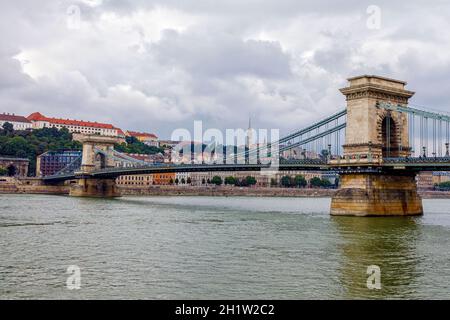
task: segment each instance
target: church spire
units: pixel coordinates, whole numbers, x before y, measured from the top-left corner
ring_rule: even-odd
[[[251,126],[251,117],[249,116],[248,128],[247,131],[246,144],[250,149],[250,147],[253,143],[253,130]]]

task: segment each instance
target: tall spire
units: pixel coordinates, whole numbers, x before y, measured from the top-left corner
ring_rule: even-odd
[[[251,126],[251,118],[249,115],[249,120],[247,132],[246,143],[247,147],[250,147],[253,143],[253,134]]]

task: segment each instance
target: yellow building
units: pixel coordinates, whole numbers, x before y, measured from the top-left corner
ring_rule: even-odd
[[[151,174],[148,174],[144,175],[131,175],[121,176],[116,179],[116,183],[121,186],[149,186],[153,184],[153,175]]]
[[[156,174],[152,174],[153,181],[153,185],[167,185],[174,184],[176,178],[176,174],[174,173],[158,173]]]
[[[142,132],[127,131],[126,130],[125,135],[129,137],[134,137],[145,144],[152,146],[159,147],[158,137],[155,134]]]

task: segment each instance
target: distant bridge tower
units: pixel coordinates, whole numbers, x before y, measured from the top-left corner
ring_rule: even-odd
[[[70,191],[70,195],[80,197],[84,196],[89,197],[116,197],[121,195],[116,186],[115,179],[97,179],[92,177],[92,172],[103,169],[111,168],[115,167],[114,159],[113,156],[114,144],[122,142],[121,138],[96,135],[90,135],[74,134],[73,138],[83,144],[81,171],[75,172],[77,179],[77,183],[71,185]]]
[[[409,143],[408,119],[406,114],[377,107],[377,103],[386,102],[407,107],[409,98],[413,97],[414,93],[405,89],[406,82],[377,76],[369,76],[365,75],[348,79],[349,86],[340,90],[346,96],[347,104],[347,122],[345,143],[343,146],[345,158],[349,164],[354,159],[358,159],[359,166],[343,171],[341,175],[341,188],[332,199],[331,214],[336,215],[380,216],[393,215],[417,215],[423,213],[421,198],[417,195],[417,188],[415,179],[416,173],[405,170],[379,171],[377,165],[383,163],[383,158],[394,157],[408,157],[411,153],[411,147]]]

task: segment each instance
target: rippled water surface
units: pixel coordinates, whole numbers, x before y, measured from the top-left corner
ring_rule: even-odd
[[[450,200],[424,200],[425,216],[417,218],[367,218],[329,217],[330,199],[219,197],[130,197],[112,200],[32,195],[0,195],[0,298],[101,299],[111,298],[138,299],[272,299],[401,298],[450,298]],[[381,269],[382,290],[369,290],[366,285],[368,265],[378,265]],[[81,267],[81,290],[66,289],[67,269],[71,264]]]

